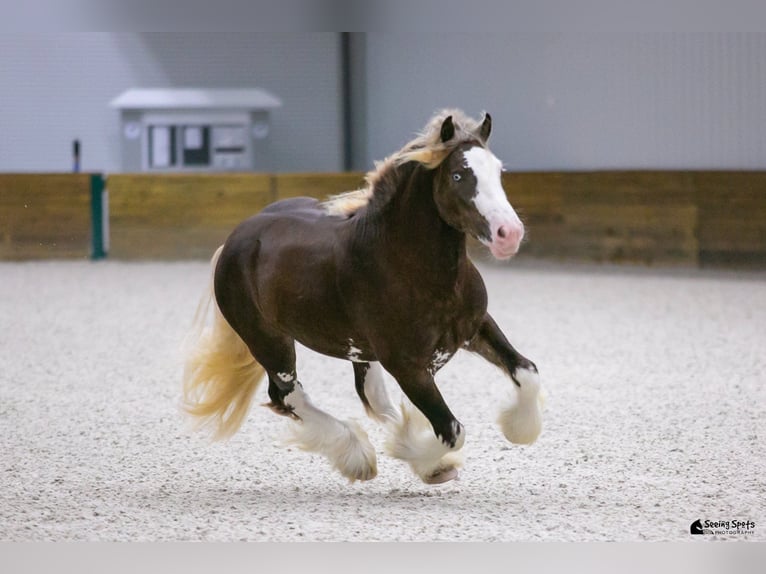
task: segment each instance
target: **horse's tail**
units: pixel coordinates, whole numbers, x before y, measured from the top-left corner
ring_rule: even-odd
[[[183,409],[196,419],[196,428],[207,427],[212,429],[214,440],[227,438],[237,432],[246,417],[252,400],[265,372],[264,368],[255,360],[245,343],[232,328],[222,314],[215,299],[212,276],[210,284],[199,304],[193,323],[193,327],[185,342],[185,364],[183,378]],[[213,276],[222,247],[218,247],[211,261]],[[212,301],[213,305],[212,325],[208,325],[207,316]]]

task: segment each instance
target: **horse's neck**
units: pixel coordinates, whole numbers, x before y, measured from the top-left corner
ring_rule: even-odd
[[[397,178],[395,189],[386,190],[386,201],[379,205],[372,205],[371,224],[374,228],[374,234],[379,240],[377,247],[391,255],[386,258],[402,266],[416,266],[424,272],[453,274],[465,257],[465,238],[464,234],[447,225],[441,218],[433,198],[434,171],[418,166],[408,165],[401,168],[403,177]]]

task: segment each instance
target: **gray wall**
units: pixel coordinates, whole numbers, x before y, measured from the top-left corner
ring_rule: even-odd
[[[441,106],[459,106],[475,116],[488,109],[496,120],[492,147],[510,169],[684,168],[766,168],[766,34],[461,34],[355,34],[355,168],[365,169],[400,147]],[[69,171],[72,139],[80,137],[84,149],[83,170],[119,171],[119,136],[116,112],[107,107],[108,101],[128,87],[253,86],[269,89],[284,100],[284,107],[274,113],[272,134],[278,171],[337,171],[342,167],[339,39],[337,33],[136,34],[92,33],[0,34],[0,171]]]
[[[337,33],[289,34],[239,33],[230,34],[146,33],[75,33],[23,34],[0,34],[0,171],[68,171],[71,167],[71,140],[79,137],[83,146],[83,170],[120,171],[118,113],[107,106],[109,101],[129,87],[262,87],[282,98],[284,106],[274,112],[271,134],[277,171],[336,171],[342,168],[341,129],[339,90],[339,46]]]
[[[399,148],[439,107],[456,106],[475,116],[489,110],[495,120],[492,147],[510,170],[563,170],[609,168],[766,168],[766,34],[565,34],[553,35],[449,34],[369,34],[367,38],[368,159],[379,159]]]

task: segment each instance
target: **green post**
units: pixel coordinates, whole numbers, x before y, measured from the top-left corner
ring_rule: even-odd
[[[92,234],[92,248],[91,259],[98,260],[106,258],[105,237],[105,220],[104,189],[105,187],[103,174],[91,174],[91,212]]]

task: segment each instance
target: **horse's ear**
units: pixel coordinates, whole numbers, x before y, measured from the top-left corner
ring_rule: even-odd
[[[482,141],[486,142],[490,135],[492,126],[492,122],[491,115],[485,111],[485,116],[482,124],[479,129],[479,135]]]
[[[440,132],[440,136],[441,142],[445,143],[451,139],[454,135],[455,130],[452,116],[450,115],[443,121]]]

